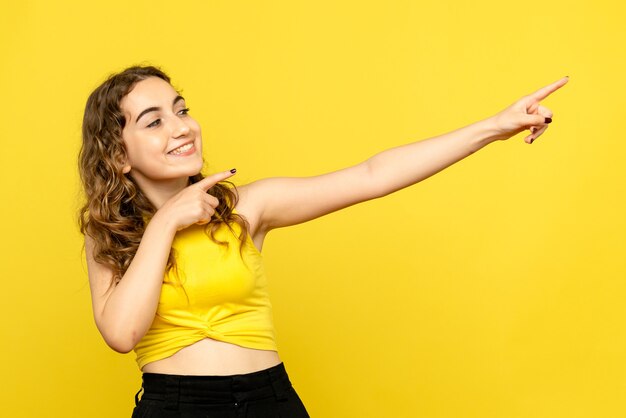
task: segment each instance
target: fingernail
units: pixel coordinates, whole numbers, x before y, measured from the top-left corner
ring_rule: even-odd
[[[545,123],[551,123],[552,121],[552,119],[548,117],[545,118]]]
[[[535,139],[536,138],[531,138],[530,140],[530,144],[532,144]]]
[[[234,168],[229,171],[234,174],[234,172],[235,174],[237,170],[236,169],[236,168]]]

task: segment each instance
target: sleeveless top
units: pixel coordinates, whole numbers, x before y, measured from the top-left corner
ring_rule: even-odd
[[[227,247],[212,241],[208,234],[206,225],[194,225],[177,232],[172,244],[177,266],[165,274],[156,314],[150,328],[134,348],[137,363],[140,369],[148,363],[171,356],[181,349],[205,338],[209,338],[249,348],[277,351],[267,283],[262,256],[248,236],[240,251],[240,242],[237,236],[241,230],[237,223],[229,225],[222,224],[214,235],[217,240],[227,243]]]

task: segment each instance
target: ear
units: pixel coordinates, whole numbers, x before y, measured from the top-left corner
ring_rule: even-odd
[[[131,166],[127,164],[122,168],[122,172],[125,174],[129,173],[131,170]]]

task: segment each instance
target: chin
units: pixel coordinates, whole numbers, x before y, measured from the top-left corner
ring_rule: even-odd
[[[204,163],[201,159],[194,169],[194,174],[191,175],[196,175],[201,173],[202,167],[203,169]]]

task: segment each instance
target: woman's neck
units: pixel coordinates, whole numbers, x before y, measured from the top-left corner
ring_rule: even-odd
[[[153,181],[147,182],[140,178],[135,178],[135,180],[144,194],[150,201],[154,205],[157,210],[162,206],[172,197],[189,185],[189,178],[184,178],[161,181],[157,182]]]

